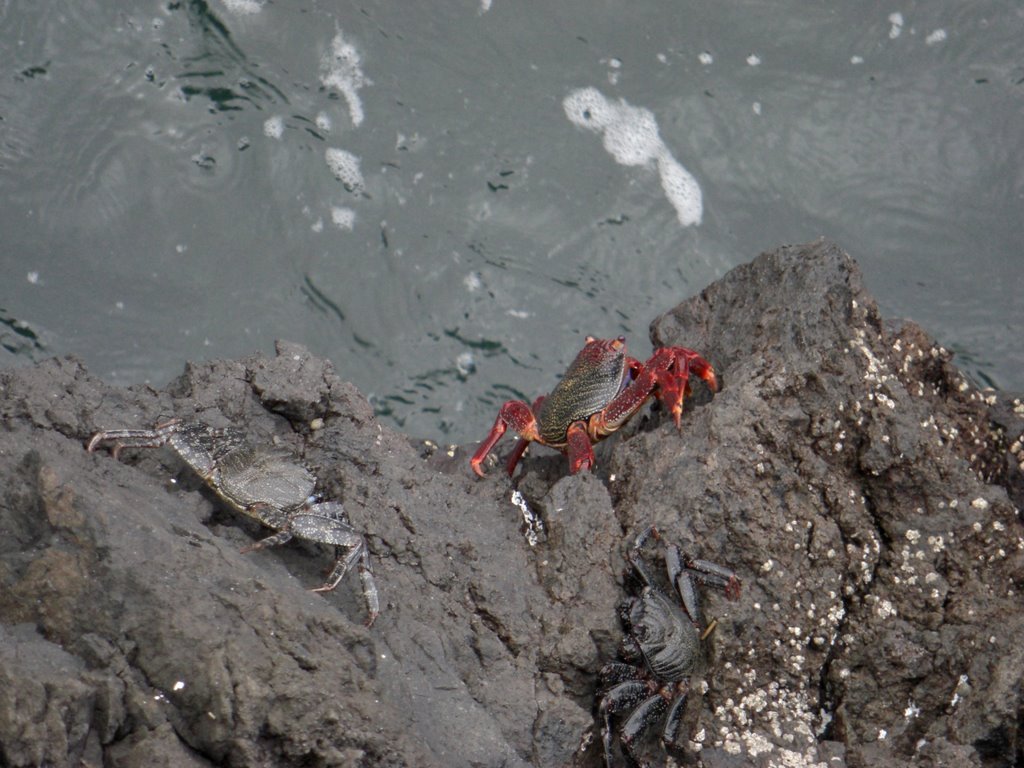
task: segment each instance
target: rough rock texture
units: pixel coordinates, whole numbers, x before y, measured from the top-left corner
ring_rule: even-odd
[[[471,476],[465,450],[430,450],[379,424],[359,392],[299,346],[281,343],[276,357],[192,364],[165,390],[112,388],[68,357],[0,375],[0,764],[14,766],[600,766],[594,703],[597,670],[616,655],[621,633],[615,610],[625,595],[622,556],[631,534],[651,522],[694,554],[734,567],[745,583],[739,603],[706,593],[704,610],[719,621],[686,714],[687,741],[672,759],[709,766],[1005,766],[1024,763],[1021,733],[1024,644],[1021,444],[1024,414],[1020,401],[977,392],[917,326],[883,324],[853,262],[835,246],[821,242],[764,254],[653,322],[653,339],[700,349],[722,374],[723,390],[713,399],[697,384],[679,435],[664,414],[647,412],[599,448],[596,473],[565,478],[565,459],[542,449],[524,460],[516,487],[493,466],[487,481]],[[320,477],[324,496],[343,500],[354,525],[367,533],[382,601],[382,615],[369,630],[355,577],[327,596],[309,592],[332,561],[327,548],[301,542],[243,555],[238,550],[267,532],[228,510],[167,449],[88,454],[82,445],[97,428],[149,426],[170,415],[239,426],[255,441],[277,441],[301,455]],[[522,506],[544,523],[535,546],[527,542]],[[665,762],[656,738],[644,746],[653,760]]]

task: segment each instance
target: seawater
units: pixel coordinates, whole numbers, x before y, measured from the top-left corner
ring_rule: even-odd
[[[647,355],[649,320],[763,250],[825,236],[836,240],[858,260],[886,315],[913,318],[957,353],[957,362],[981,384],[1024,390],[1022,273],[1024,226],[1022,11],[1006,3],[766,5],[654,1],[607,6],[574,0],[533,13],[504,0],[349,8],[245,0],[147,4],[92,0],[44,3],[0,2],[0,144],[0,365],[23,363],[56,354],[76,354],[98,375],[118,383],[166,383],[190,360],[272,351],[275,337],[303,342],[361,388],[386,420],[414,435],[461,442],[482,438],[502,401],[547,392],[588,335],[627,335],[633,355]]]

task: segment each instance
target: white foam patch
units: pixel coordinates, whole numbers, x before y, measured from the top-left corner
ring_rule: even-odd
[[[660,176],[663,190],[676,211],[678,219],[683,226],[700,224],[703,212],[701,190],[695,178],[674,157],[661,138],[654,114],[648,109],[634,106],[623,100],[613,104],[595,88],[583,88],[572,92],[563,101],[563,108],[568,119],[576,125],[592,132],[601,133],[604,148],[618,163],[628,166],[645,166],[655,162]]]
[[[364,186],[364,179],[360,169],[360,158],[345,150],[337,148],[328,148],[325,152],[325,160],[333,175],[351,192],[361,191]]]
[[[889,15],[888,19],[891,25],[889,33],[890,40],[900,37],[904,23],[903,15],[899,12],[895,12]]]
[[[354,228],[355,212],[350,208],[338,206],[331,207],[331,215],[332,223],[339,229],[350,231]]]
[[[273,116],[264,121],[263,126],[264,135],[270,138],[279,139],[282,137],[284,130],[284,119],[280,116]]]
[[[683,226],[699,225],[702,219],[702,194],[698,183],[692,174],[685,169],[666,148],[658,158],[658,166],[662,187],[677,213],[677,217]]]
[[[947,39],[947,32],[943,29],[936,29],[927,36],[925,40],[927,45],[934,45],[938,43],[943,42]]]
[[[359,90],[370,82],[365,76],[362,70],[362,57],[358,50],[350,43],[345,40],[341,32],[338,32],[332,40],[330,51],[324,54],[321,63],[321,81],[324,86],[340,93],[347,103],[352,124],[358,127],[363,121],[365,116]]]
[[[629,166],[645,165],[655,158],[664,145],[659,134],[657,124],[653,113],[646,109],[634,107],[623,102],[618,109],[617,119],[611,122],[605,129],[603,137],[603,146],[618,163]]]
[[[263,7],[263,3],[256,0],[223,0],[223,3],[230,12],[242,15],[249,15],[259,13]]]
[[[583,88],[573,92],[563,100],[563,108],[568,119],[578,126],[597,132],[602,132],[615,118],[615,109],[596,88]]]
[[[474,357],[471,352],[466,351],[459,354],[456,359],[456,366],[460,375],[467,376],[476,371],[476,363]]]
[[[612,85],[618,84],[621,73],[622,61],[617,58],[613,57],[606,62],[609,68],[607,78],[609,83]]]

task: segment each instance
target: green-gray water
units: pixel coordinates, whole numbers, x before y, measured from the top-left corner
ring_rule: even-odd
[[[303,342],[357,385],[392,422],[417,435],[465,442],[483,437],[502,401],[548,390],[587,335],[626,335],[636,356],[648,354],[647,326],[652,317],[765,248],[828,236],[858,259],[885,314],[914,318],[958,354],[958,363],[981,383],[1024,390],[1023,324],[1024,158],[1024,13],[1007,3],[857,4],[648,2],[527,4],[506,0],[427,3],[219,2],[0,2],[0,365],[73,352],[98,375],[120,383],[168,381],[190,359],[270,351],[275,337]]]

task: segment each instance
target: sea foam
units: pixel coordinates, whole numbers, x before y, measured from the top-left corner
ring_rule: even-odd
[[[325,161],[333,174],[345,187],[349,192],[361,192],[364,187],[364,179],[360,167],[360,158],[345,150],[337,148],[328,148],[325,152]]]
[[[263,3],[256,0],[223,0],[224,4],[229,11],[237,14],[248,15],[259,13],[262,9]]]
[[[338,32],[332,40],[330,51],[324,54],[321,61],[321,82],[326,88],[336,90],[347,102],[351,121],[354,126],[360,126],[364,119],[364,111],[359,91],[363,86],[370,83],[363,73],[361,55],[354,45],[344,39],[342,33]]]
[[[683,226],[698,225],[702,219],[702,194],[698,183],[691,173],[676,160],[661,138],[654,114],[648,109],[631,105],[623,99],[616,103],[610,101],[595,87],[576,89],[563,100],[563,108],[568,119],[579,127],[602,135],[603,146],[616,162],[628,166],[646,166],[654,164],[659,173],[663,190],[676,211],[678,219]]]

